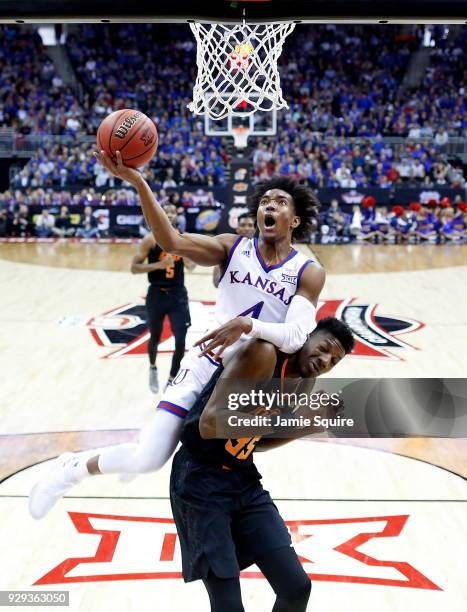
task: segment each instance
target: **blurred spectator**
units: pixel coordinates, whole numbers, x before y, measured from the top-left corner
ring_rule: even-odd
[[[174,179],[174,169],[172,168],[168,168],[167,171],[166,177],[162,184],[163,189],[174,188],[178,185],[177,184]]]
[[[448,131],[444,128],[442,127],[437,130],[434,138],[434,142],[437,146],[441,148],[445,146],[447,144],[449,136]]]
[[[399,205],[395,205],[392,210],[392,217],[390,221],[391,228],[397,244],[403,243],[409,241],[410,233],[413,223],[407,210]]]
[[[185,209],[181,206],[177,208],[177,226],[180,232],[183,233],[186,231],[187,219],[186,221]]]
[[[390,220],[386,206],[382,206],[375,209],[374,227],[376,242],[387,242],[390,238],[391,235],[390,230]]]
[[[268,150],[271,155],[268,163],[261,161],[255,169],[255,180],[277,173],[292,175],[302,182],[316,188],[330,187],[351,188],[379,187],[388,188],[395,185],[448,184],[463,186],[465,182],[461,167],[454,167],[441,158],[439,149],[435,145],[416,144],[408,140],[402,145],[388,145],[382,137],[361,139],[358,143],[335,138],[330,138],[323,141],[321,135],[302,133],[279,133],[274,139],[256,138],[256,145],[262,153],[257,160]]]
[[[32,235],[32,225],[29,219],[28,208],[25,204],[20,204],[17,210],[13,214],[13,216],[10,228],[10,235],[13,237],[26,237]]]
[[[98,227],[98,223],[96,219],[93,215],[92,206],[86,206],[84,210],[84,214],[80,221],[80,225],[76,232],[76,237],[89,238],[100,237]]]
[[[44,208],[40,214],[36,217],[35,224],[35,229],[37,237],[53,237],[53,230],[55,223],[55,217],[51,214],[47,208]]]
[[[4,237],[8,235],[9,231],[9,226],[8,211],[4,208],[0,208],[0,237]]]
[[[447,164],[441,161],[439,161],[434,163],[433,168],[433,176],[435,183],[440,184],[438,185],[443,185],[447,183],[448,168]]]
[[[68,206],[65,205],[60,207],[60,214],[56,217],[55,221],[55,225],[52,230],[54,235],[60,237],[69,237],[74,235],[76,229],[72,225],[70,217],[69,212]]]
[[[425,176],[425,168],[420,159],[416,158],[413,163],[412,166],[411,170],[412,178],[419,182],[422,182]]]
[[[356,237],[360,235],[362,227],[362,215],[361,210],[359,205],[352,205],[352,213],[349,220],[349,232],[352,237]]]
[[[467,208],[462,204],[456,211],[451,207],[444,209],[440,217],[439,228],[440,242],[453,241],[459,241],[466,236],[467,224]]]
[[[342,212],[339,207],[337,200],[333,199],[330,204],[325,216],[325,223],[328,228],[328,233],[327,231],[329,241],[335,238],[337,238],[338,243],[343,237],[346,220]]]

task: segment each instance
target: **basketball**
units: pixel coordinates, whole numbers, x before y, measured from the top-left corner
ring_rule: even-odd
[[[156,127],[152,120],[143,113],[132,109],[123,109],[112,113],[103,120],[98,129],[96,139],[99,150],[103,150],[115,161],[115,151],[120,151],[124,165],[134,168],[142,166],[152,159],[158,148],[158,135]]]

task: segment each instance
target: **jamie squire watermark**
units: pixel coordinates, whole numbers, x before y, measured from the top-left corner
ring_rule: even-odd
[[[221,377],[217,382],[213,395],[217,405],[222,408],[216,420],[216,437],[221,439],[257,435],[262,437],[295,438],[299,434],[333,436],[346,438],[395,438],[420,437],[467,438],[467,379],[385,378],[338,378],[324,377],[318,381],[274,378],[266,380],[250,379],[230,379]]]
[[[343,404],[340,392],[327,393],[322,391],[311,393],[305,393],[269,391],[262,389],[252,389],[247,392],[236,393],[231,391],[227,396],[227,406],[229,410],[236,413],[228,417],[227,422],[230,427],[255,427],[292,428],[321,427],[327,429],[331,427],[351,427],[355,424],[353,418],[346,418],[337,412],[342,409]],[[248,409],[247,413],[242,410]]]
[[[228,417],[228,425],[231,427],[274,427],[272,428],[284,427],[288,428],[295,427],[302,428],[315,426],[327,429],[331,427],[352,427],[354,424],[354,420],[350,418],[346,418],[338,416],[332,418],[315,415],[311,418],[302,415],[295,417],[288,414],[286,415],[276,414],[272,416],[266,415],[256,415],[249,417],[244,414],[240,415],[234,414]]]

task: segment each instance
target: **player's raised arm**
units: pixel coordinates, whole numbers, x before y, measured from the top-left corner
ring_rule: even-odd
[[[189,233],[179,234],[171,224],[166,214],[157,201],[152,191],[140,172],[123,164],[120,152],[116,151],[116,163],[113,162],[104,150],[95,153],[97,159],[111,174],[133,185],[138,193],[145,218],[157,242],[163,250],[171,254],[187,257],[198,265],[211,266],[224,263],[227,258],[228,253],[237,238],[236,234],[223,234],[213,237]]]

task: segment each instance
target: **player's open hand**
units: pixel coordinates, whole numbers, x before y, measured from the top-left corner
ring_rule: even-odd
[[[244,317],[236,317],[225,324],[214,330],[196,342],[194,346],[199,346],[207,342],[199,357],[210,354],[216,360],[220,361],[222,354],[227,347],[231,345],[239,339],[243,333],[248,333],[251,329],[251,324],[248,318]],[[214,353],[214,349],[219,349]]]
[[[124,181],[134,184],[141,179],[141,175],[139,171],[124,165],[122,159],[120,151],[116,151],[115,157],[116,161],[114,162],[108,154],[103,150],[99,151],[95,151],[94,155],[100,164],[110,173]]]

